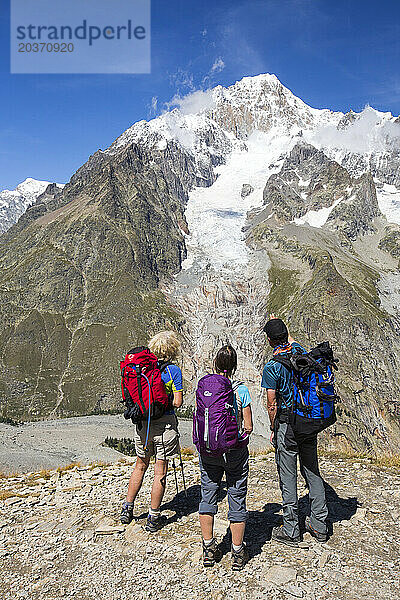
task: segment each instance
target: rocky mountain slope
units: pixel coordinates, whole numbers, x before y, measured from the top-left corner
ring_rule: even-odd
[[[40,181],[30,178],[28,178],[14,189],[16,190],[4,190],[0,192],[0,234],[4,232],[17,222],[21,215],[26,211],[28,207],[35,203],[37,199],[46,189],[50,183],[45,181]]]
[[[389,227],[379,208],[375,185],[370,172],[354,178],[339,164],[326,158],[322,152],[308,145],[298,144],[287,157],[280,172],[269,179],[264,191],[265,208],[253,214],[248,225],[248,239],[253,248],[267,248],[271,262],[270,277],[272,288],[268,300],[268,310],[282,314],[289,322],[292,333],[308,347],[326,338],[331,340],[340,361],[339,385],[342,401],[338,407],[339,423],[331,429],[330,436],[354,446],[360,445],[372,450],[387,445],[396,449],[399,438],[399,416],[397,371],[400,367],[398,345],[399,308],[398,303],[389,311],[379,294],[379,279],[386,273],[386,281],[397,285],[398,260],[384,252]]]
[[[186,156],[172,143],[168,152],[154,154],[136,145],[127,147],[115,157],[99,152],[88,161],[62,190],[49,188],[9,232],[0,237],[2,273],[0,283],[1,305],[1,342],[2,370],[1,393],[3,414],[25,418],[49,415],[81,414],[102,406],[118,388],[117,366],[119,357],[127,346],[147,339],[149,328],[153,330],[176,319],[157,289],[160,279],[178,271],[185,254],[183,232],[185,228],[184,205],[187,189],[198,183],[194,161]]]
[[[307,346],[329,338],[341,361],[338,382],[342,398],[339,424],[329,432],[327,443],[368,448],[374,451],[400,448],[400,411],[398,402],[400,269],[400,125],[394,116],[367,108],[360,113],[341,113],[310,108],[271,75],[260,75],[189,97],[177,108],[155,119],[134,124],[106,150],[95,153],[62,190],[49,189],[0,240],[1,281],[0,396],[1,415],[22,418],[71,415],[116,408],[119,396],[117,360],[125,349],[163,326],[176,326],[183,335],[183,362],[189,403],[197,378],[209,369],[217,345],[229,340],[239,349],[239,378],[249,383],[252,392],[258,433],[265,432],[266,420],[259,387],[261,367],[268,354],[261,328],[270,309],[288,320],[292,333]]]
[[[378,468],[363,460],[321,459],[321,470],[326,480],[331,536],[327,543],[319,544],[306,533],[300,548],[291,548],[271,541],[271,529],[281,520],[281,501],[273,455],[251,457],[248,499],[249,518],[245,532],[251,560],[241,573],[232,573],[229,546],[226,491],[221,488],[219,512],[216,521],[216,535],[223,548],[223,558],[214,568],[206,570],[201,565],[200,527],[198,522],[199,482],[198,459],[185,454],[184,464],[188,493],[188,502],[181,491],[177,497],[171,468],[162,512],[168,517],[167,525],[157,534],[146,533],[143,528],[148,508],[151,480],[147,475],[135,506],[136,520],[126,528],[118,523],[118,516],[132,468],[131,464],[122,462],[108,465],[77,466],[69,470],[47,471],[0,479],[0,553],[2,564],[0,579],[0,594],[3,600],[78,598],[84,600],[117,598],[121,600],[157,598],[234,600],[251,599],[290,600],[294,598],[356,600],[397,598],[400,594],[399,527],[400,476],[389,468]],[[308,511],[307,491],[303,486],[300,490],[300,512],[302,520]],[[182,491],[182,478],[178,471],[178,486]]]

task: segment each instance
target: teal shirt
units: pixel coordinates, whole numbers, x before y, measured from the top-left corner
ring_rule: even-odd
[[[243,416],[243,409],[251,404],[251,397],[247,386],[242,383],[235,389],[234,399],[234,403],[233,403],[236,419],[238,423],[239,430],[240,432],[242,428]]]
[[[261,386],[266,389],[276,390],[279,404],[282,409],[291,409],[293,402],[293,386],[292,375],[286,367],[279,363],[271,360],[264,366]],[[305,349],[301,345],[294,341],[291,345],[293,349],[298,348],[304,353]],[[288,353],[282,353],[281,356],[286,356]]]

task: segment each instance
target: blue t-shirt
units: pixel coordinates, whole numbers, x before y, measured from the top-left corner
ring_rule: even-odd
[[[236,418],[238,422],[239,429],[240,431],[242,427],[243,415],[242,416],[243,409],[250,405],[251,401],[251,397],[247,386],[241,383],[236,389],[233,381],[234,392],[235,390],[234,399],[234,409]]]
[[[283,409],[291,409],[293,402],[293,396],[292,375],[288,369],[281,364],[272,360],[271,360],[264,366],[261,386],[266,389],[276,390],[278,401]],[[292,349],[299,348],[303,353],[305,350],[301,345],[294,341],[291,345]],[[285,352],[280,354],[282,356],[286,356],[289,354]]]
[[[169,397],[173,398],[173,393],[183,391],[183,384],[182,371],[178,366],[170,364],[163,371],[161,375],[162,381],[164,382],[167,393]],[[165,414],[169,415],[174,414],[174,408],[167,410]]]

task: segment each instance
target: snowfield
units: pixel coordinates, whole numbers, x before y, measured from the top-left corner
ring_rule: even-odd
[[[382,188],[377,186],[377,197],[380,210],[384,214],[386,218],[389,223],[395,223],[400,225],[400,190],[393,185],[387,184],[383,184]]]
[[[325,207],[317,211],[311,210],[306,213],[300,218],[295,218],[293,222],[297,225],[301,225],[308,224],[313,227],[320,228],[324,226],[328,219],[330,214],[337,205],[341,202],[343,198],[339,198],[329,207]]]
[[[186,213],[190,234],[186,240],[188,255],[182,266],[185,270],[196,264],[203,267],[209,264],[215,269],[235,270],[247,263],[249,250],[244,241],[243,228],[245,224],[247,212],[252,209],[263,205],[263,191],[268,177],[279,170],[283,160],[282,155],[286,155],[295,144],[295,139],[279,131],[275,130],[268,134],[261,132],[254,133],[247,141],[247,150],[232,152],[225,165],[217,168],[218,177],[215,183],[207,188],[196,188],[190,193]],[[247,197],[241,198],[242,184],[250,184],[254,189]]]

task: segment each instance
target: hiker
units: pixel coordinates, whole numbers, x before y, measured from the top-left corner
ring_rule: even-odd
[[[164,331],[155,335],[148,343],[148,348],[134,349],[128,356],[133,356],[136,350],[142,350],[137,356],[144,354],[146,359],[153,357],[158,359],[155,364],[153,392],[157,381],[157,373],[161,373],[163,392],[167,399],[166,408],[160,410],[161,416],[140,422],[134,427],[134,439],[137,458],[134,470],[130,478],[127,496],[122,508],[120,519],[122,523],[129,524],[133,518],[134,501],[141,487],[145,473],[149,465],[151,456],[155,456],[154,478],[151,494],[151,503],[145,529],[150,532],[158,531],[165,523],[166,519],[160,512],[161,503],[165,492],[168,464],[168,460],[178,455],[179,451],[179,436],[177,426],[177,420],[174,409],[181,407],[183,400],[183,385],[181,369],[174,363],[179,352],[180,344],[178,337],[174,331]],[[144,384],[143,393],[147,389]]]
[[[271,426],[271,441],[275,447],[276,461],[283,502],[283,526],[273,528],[271,539],[292,546],[297,546],[300,540],[300,532],[298,515],[297,474],[297,457],[299,457],[301,472],[305,479],[309,489],[311,516],[306,518],[304,529],[320,542],[327,541],[327,526],[326,521],[328,513],[323,480],[319,471],[317,449],[317,433],[335,421],[333,401],[336,397],[332,386],[333,376],[326,380],[324,375],[317,375],[311,370],[316,368],[319,373],[327,371],[331,373],[330,366],[335,366],[331,349],[326,341],[308,354],[304,348],[290,337],[286,325],[282,320],[272,316],[263,329],[273,350],[273,357],[264,367],[262,378],[262,386],[266,391],[266,404]],[[303,386],[303,392],[295,384],[296,373],[293,369],[293,359],[299,360],[301,356],[306,369],[302,382],[308,384]],[[315,367],[315,360],[311,357],[312,353],[324,366]],[[323,394],[316,390],[319,381],[328,383],[320,383]],[[326,352],[326,360],[320,357]],[[321,403],[323,414],[319,414]],[[315,407],[310,406],[316,400]],[[306,405],[306,398],[310,405]]]
[[[252,420],[251,399],[248,388],[241,382],[231,380],[237,368],[237,353],[231,345],[225,345],[218,352],[214,361],[214,374],[207,375],[199,381],[196,396],[196,406],[193,421],[193,441],[199,451],[199,462],[201,474],[201,500],[199,506],[199,517],[203,542],[203,566],[208,567],[212,566],[223,556],[213,534],[214,516],[217,512],[217,496],[224,472],[226,476],[229,509],[228,516],[232,538],[232,570],[241,570],[248,559],[248,551],[243,540],[247,516],[246,501],[249,461],[248,440],[253,428]]]

